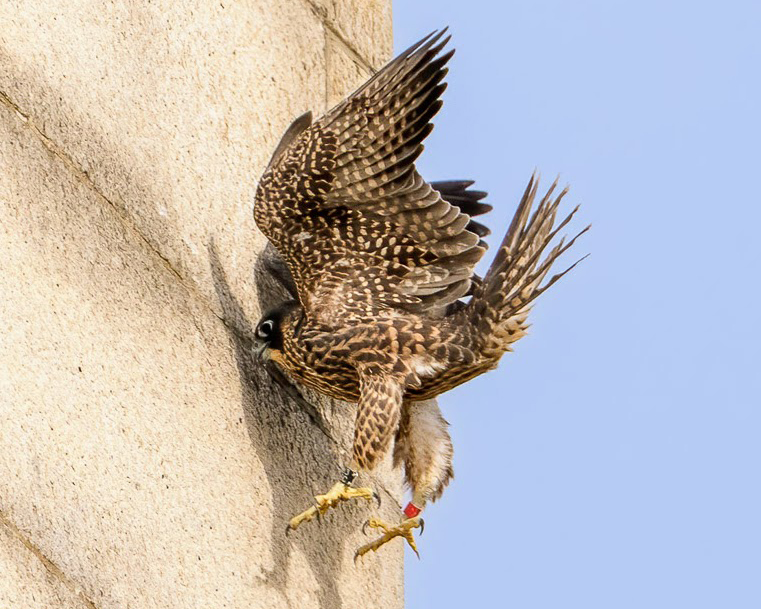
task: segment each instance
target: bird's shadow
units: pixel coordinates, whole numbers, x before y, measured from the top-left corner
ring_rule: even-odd
[[[313,494],[324,491],[337,480],[340,469],[340,460],[334,441],[326,435],[329,431],[316,408],[307,402],[285,379],[276,377],[276,372],[267,369],[253,357],[254,327],[232,293],[212,238],[208,251],[214,287],[223,312],[223,320],[233,349],[240,378],[242,407],[249,436],[267,477],[272,494],[272,521],[271,542],[273,565],[264,578],[266,583],[285,593],[288,583],[288,562],[292,550],[297,547],[306,558],[319,587],[318,598],[321,609],[337,609],[341,606],[338,580],[342,572],[343,549],[347,538],[348,516],[340,511],[330,514],[324,523],[311,521],[286,537],[286,526],[291,517],[309,506]],[[260,268],[256,275],[260,312],[271,306],[277,290]]]

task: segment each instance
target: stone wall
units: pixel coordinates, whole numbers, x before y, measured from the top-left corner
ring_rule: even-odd
[[[353,412],[344,405],[301,396],[274,380],[250,359],[250,337],[261,310],[283,296],[255,264],[265,241],[253,225],[252,208],[256,182],[280,136],[293,118],[310,108],[318,115],[354,88],[391,55],[391,0],[273,0],[176,2],[4,1],[0,7],[0,465],[0,608],[318,608],[402,607],[402,545],[394,543],[354,565],[353,552],[365,540],[358,528],[372,510],[369,504],[349,506],[286,537],[285,522],[335,481],[349,448]],[[383,494],[382,516],[395,519],[399,505],[399,476],[387,463],[372,481]]]

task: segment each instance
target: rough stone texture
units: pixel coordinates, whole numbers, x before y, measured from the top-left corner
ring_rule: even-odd
[[[384,19],[355,21],[352,30],[301,0],[246,4],[126,3],[104,5],[72,0],[51,3],[6,3],[0,11],[0,246],[3,259],[0,289],[0,517],[7,526],[0,535],[0,607],[401,607],[402,548],[396,543],[354,565],[353,552],[364,540],[358,525],[375,510],[368,505],[350,506],[285,538],[286,521],[335,480],[351,440],[351,407],[294,394],[251,361],[249,337],[261,309],[279,297],[266,278],[252,273],[264,239],[254,229],[251,213],[255,183],[282,131],[293,117],[310,107],[319,112],[365,78],[374,57],[357,58],[357,49],[371,48],[377,33],[360,27],[384,27]],[[400,477],[387,463],[370,482],[383,491],[382,517],[398,517]],[[378,39],[390,40],[390,27]]]
[[[376,69],[382,66],[391,57],[393,44],[391,3],[384,0],[308,0],[331,30],[354,50],[359,61]]]
[[[55,0],[51,2],[4,2],[0,32],[0,88],[46,135],[61,148],[115,207],[127,214],[138,230],[181,276],[195,283],[220,314],[206,257],[206,247],[213,238],[222,257],[229,262],[228,274],[236,293],[245,295],[243,307],[256,300],[251,270],[262,241],[251,242],[254,225],[251,212],[256,182],[277,142],[293,118],[310,109],[318,116],[326,109],[329,85],[331,102],[357,85],[353,63],[379,66],[391,53],[390,0],[326,0],[322,4],[307,0],[274,0],[244,3],[128,2],[95,6],[87,0]],[[351,79],[344,78],[341,63],[350,69]],[[328,54],[336,59],[328,76]],[[340,91],[342,81],[355,85]]]
[[[0,518],[0,607],[12,609],[48,609],[52,607],[66,609],[92,609],[92,604],[88,603],[81,595],[45,558],[40,556],[33,547],[29,547],[11,526]]]
[[[328,107],[332,107],[339,103],[349,91],[354,91],[367,80],[371,73],[353,53],[348,52],[343,44],[333,32],[327,32],[326,37],[327,81],[327,95]]]

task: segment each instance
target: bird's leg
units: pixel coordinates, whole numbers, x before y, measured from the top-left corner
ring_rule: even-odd
[[[286,533],[296,529],[303,523],[325,514],[330,509],[344,501],[357,498],[369,500],[375,499],[380,506],[380,497],[372,488],[356,488],[352,486],[358,474],[355,470],[347,468],[344,472],[340,481],[335,484],[327,493],[315,496],[315,504],[303,512],[292,518],[289,522]]]
[[[406,518],[397,525],[393,526],[389,525],[378,519],[374,518],[369,519],[363,527],[363,532],[368,527],[376,529],[381,529],[384,533],[378,538],[362,546],[356,551],[354,559],[355,560],[370,551],[376,551],[389,541],[397,537],[403,537],[408,543],[419,559],[419,555],[413,533],[413,529],[420,528],[422,536],[424,528],[424,521],[419,515],[423,510],[410,501],[403,512]]]

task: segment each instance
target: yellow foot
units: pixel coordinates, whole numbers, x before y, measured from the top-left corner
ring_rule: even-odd
[[[329,509],[336,506],[341,502],[356,498],[362,498],[368,500],[375,499],[380,506],[380,497],[375,491],[369,488],[355,488],[340,482],[334,485],[326,494],[315,496],[315,504],[300,514],[291,519],[286,529],[286,533],[296,529],[302,522],[307,522],[326,513]]]
[[[424,529],[424,520],[418,516],[413,518],[406,519],[396,526],[391,526],[375,518],[369,519],[363,527],[363,531],[368,527],[382,529],[384,532],[382,536],[375,540],[360,547],[355,554],[354,560],[362,556],[371,550],[376,551],[387,542],[396,537],[404,537],[419,559],[419,555],[413,535],[412,529],[417,528],[421,528],[421,536]]]

